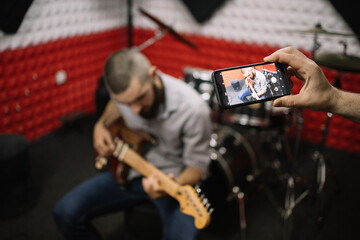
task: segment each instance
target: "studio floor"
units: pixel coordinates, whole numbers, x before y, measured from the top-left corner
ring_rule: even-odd
[[[30,149],[32,193],[35,202],[26,212],[13,218],[0,220],[0,239],[7,240],[59,240],[64,239],[57,230],[52,217],[52,210],[56,202],[68,191],[81,182],[97,174],[93,164],[94,152],[92,145],[92,136],[93,116],[87,116],[69,124],[50,134],[30,143]],[[325,148],[324,155],[328,164],[327,177],[324,189],[324,220],[319,224],[317,220],[316,194],[310,194],[296,205],[291,215],[291,236],[287,239],[359,239],[360,196],[357,192],[357,187],[360,183],[360,157],[356,154]],[[262,176],[257,180],[245,187],[245,212],[246,228],[245,233],[240,231],[239,212],[239,205],[236,197],[231,199],[217,211],[215,210],[210,226],[206,229],[201,231],[199,238],[205,240],[225,239],[274,240],[284,239],[284,219],[280,213],[284,205],[285,193],[285,184],[273,172],[264,170]],[[119,212],[104,216],[94,221],[95,226],[99,229],[104,239],[133,239],[131,232],[127,227],[125,213]],[[311,155],[316,149],[316,145],[301,142],[298,161],[302,163],[299,172],[306,174],[314,171],[314,164],[309,160]],[[299,196],[305,189],[304,185],[295,181],[295,197]],[[151,239],[151,223],[145,228],[137,227],[138,231],[150,231],[145,239]],[[271,156],[264,151],[260,154],[263,162],[269,162],[266,158]],[[255,147],[257,152],[262,151]]]

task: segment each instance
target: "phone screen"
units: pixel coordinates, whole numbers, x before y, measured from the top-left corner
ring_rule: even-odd
[[[212,73],[212,77],[218,101],[221,107],[225,108],[229,108],[272,100],[279,97],[290,94],[289,82],[286,74],[286,70],[282,64],[278,63],[257,63],[255,64],[247,65],[216,70]]]

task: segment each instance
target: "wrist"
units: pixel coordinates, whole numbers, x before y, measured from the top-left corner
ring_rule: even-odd
[[[342,102],[342,91],[332,86],[332,90],[328,95],[328,104],[327,109],[324,109],[328,112],[333,113],[335,114],[338,113],[340,108],[341,108]]]

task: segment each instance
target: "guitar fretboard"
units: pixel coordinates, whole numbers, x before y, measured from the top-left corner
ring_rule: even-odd
[[[118,145],[116,150],[114,151],[114,155],[119,158],[119,160],[123,161],[130,166],[135,169],[143,175],[147,177],[151,175],[156,175],[159,180],[159,183],[165,191],[166,193],[175,198],[176,198],[177,192],[180,186],[180,185],[168,176],[154,166],[148,162],[140,155],[135,151],[128,147],[127,144],[121,141]]]

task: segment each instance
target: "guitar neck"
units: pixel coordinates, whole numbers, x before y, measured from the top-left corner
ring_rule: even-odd
[[[122,161],[139,172],[144,176],[147,177],[151,175],[155,175],[158,179],[160,185],[168,195],[172,197],[178,201],[180,206],[180,210],[184,213],[194,217],[195,225],[198,229],[202,229],[210,223],[210,215],[209,213],[197,195],[194,189],[189,185],[181,186],[176,182],[143,158],[142,156],[132,149],[130,148],[128,144],[119,139],[115,139],[116,147],[113,155],[118,158],[119,161]],[[207,208],[210,206],[206,206]],[[201,200],[204,201],[205,199]]]
[[[180,185],[161,171],[148,162],[140,155],[135,151],[129,148],[124,155],[123,159],[121,160],[123,161],[130,166],[135,169],[139,172],[144,176],[147,177],[151,175],[156,175],[159,180],[159,182],[162,187],[165,191],[166,193],[175,198]]]

